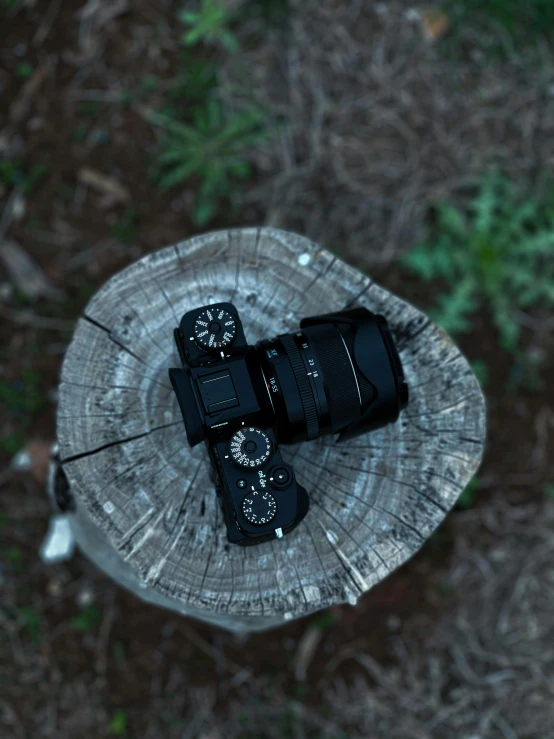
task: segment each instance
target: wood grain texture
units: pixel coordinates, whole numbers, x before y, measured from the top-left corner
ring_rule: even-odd
[[[467,362],[450,338],[422,313],[303,237],[273,229],[245,229],[209,233],[149,255],[114,276],[91,300],[79,322],[64,362],[59,393],[58,434],[61,461],[76,503],[75,533],[86,553],[117,580],[148,600],[232,629],[265,629],[336,603],[352,603],[415,553],[441,522],[479,466],[485,439],[485,406],[480,387]],[[301,317],[361,305],[388,317],[410,388],[410,402],[397,423],[341,446],[331,437],[281,449],[311,497],[311,510],[302,524],[284,539],[249,548],[228,545],[204,446],[189,449],[179,409],[167,376],[167,368],[180,365],[171,333],[185,311],[210,302],[228,300],[237,304],[249,342],[297,328]]]

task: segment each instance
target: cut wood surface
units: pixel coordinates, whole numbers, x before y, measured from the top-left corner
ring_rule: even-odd
[[[303,237],[269,228],[211,232],[149,255],[112,277],[92,299],[79,321],[64,362],[59,393],[58,436],[61,462],[76,505],[70,516],[77,541],[86,554],[115,579],[147,600],[234,630],[267,628],[336,603],[352,603],[414,554],[442,521],[480,464],[485,438],[485,406],[480,387],[467,362],[451,339],[422,312],[375,284],[367,277]],[[185,311],[215,301],[233,301],[239,310],[249,342],[296,329],[302,317],[362,305],[387,317],[401,356],[410,391],[410,402],[397,423],[339,445],[333,436],[280,449],[310,494],[311,510],[296,530],[280,540],[245,548],[228,544],[204,444],[190,450],[177,403],[166,370],[180,365],[172,334]]]

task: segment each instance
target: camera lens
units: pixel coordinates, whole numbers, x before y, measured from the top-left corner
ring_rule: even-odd
[[[398,355],[385,319],[362,308],[303,320],[299,332],[280,335],[275,340],[262,342],[257,346],[263,375],[274,411],[279,438],[283,443],[314,439],[326,433],[340,433],[344,439],[395,421],[399,412],[407,404],[407,389]]]

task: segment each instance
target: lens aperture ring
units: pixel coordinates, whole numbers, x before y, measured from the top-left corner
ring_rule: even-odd
[[[307,440],[316,439],[319,435],[319,427],[317,409],[310,382],[307,376],[305,365],[294,340],[291,335],[283,334],[278,337],[286,351],[296,380],[305,417],[306,427],[306,436]]]

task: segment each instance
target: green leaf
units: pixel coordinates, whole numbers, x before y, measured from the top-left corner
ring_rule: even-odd
[[[15,74],[17,78],[24,80],[28,79],[34,73],[34,69],[33,65],[27,62],[21,62],[16,65]]]
[[[447,202],[442,202],[438,208],[438,223],[440,228],[451,233],[453,237],[460,239],[466,238],[466,221],[463,213]]]
[[[239,49],[238,41],[229,27],[235,18],[233,11],[228,8],[224,1],[218,2],[214,0],[202,0],[200,8],[196,13],[184,10],[178,14],[179,21],[190,28],[182,35],[182,43],[186,46],[194,46],[198,44],[203,44],[219,46],[232,53]]]
[[[474,296],[475,284],[472,277],[467,277],[453,287],[450,293],[439,295],[437,302],[437,309],[433,314],[436,321],[448,332],[453,334],[467,332],[471,327],[470,317],[476,310],[478,305]]]
[[[116,735],[124,735],[127,730],[128,720],[126,711],[122,709],[117,709],[113,715],[110,721],[108,728],[110,733]]]
[[[88,633],[93,631],[100,622],[101,618],[101,610],[96,606],[92,605],[83,608],[79,614],[72,619],[72,624],[77,630]]]
[[[489,380],[489,369],[485,361],[477,359],[470,362],[471,367],[481,386],[484,387],[488,384]]]
[[[466,509],[470,508],[476,503],[477,495],[480,485],[478,478],[473,478],[467,486],[459,497],[457,501],[457,505],[459,508]]]
[[[215,201],[197,199],[196,205],[193,214],[193,220],[194,224],[200,227],[205,225],[212,219],[215,214],[216,209],[216,205]]]
[[[41,617],[38,611],[34,608],[30,606],[20,606],[17,610],[19,616],[22,620],[25,632],[32,643],[38,646],[42,640],[42,630]]]
[[[333,611],[329,609],[319,613],[311,619],[310,624],[316,628],[322,631],[326,631],[336,626],[338,622],[337,618]]]

